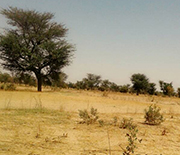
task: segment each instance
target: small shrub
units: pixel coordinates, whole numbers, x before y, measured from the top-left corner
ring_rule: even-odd
[[[144,119],[145,117],[145,123],[149,124],[150,125],[157,125],[161,124],[164,120],[163,116],[160,112],[161,109],[154,104],[155,105],[151,105],[150,104],[149,109],[145,109],[145,114]]]
[[[99,117],[97,114],[97,109],[96,109],[92,107],[90,111],[90,115],[89,113],[86,109],[84,110],[79,110],[79,115],[80,117],[83,121],[80,123],[86,123],[87,125],[95,123],[98,119]]]
[[[134,124],[133,123],[133,119],[132,118],[128,119],[127,118],[123,118],[121,122],[119,127],[123,129],[128,129],[133,127],[134,126],[136,125]]]
[[[126,137],[128,137],[128,144],[125,149],[120,146],[123,150],[123,155],[129,155],[134,154],[135,147],[136,148],[137,148],[136,144],[138,144],[135,142],[141,142],[142,140],[143,139],[138,139],[137,136],[138,131],[137,126],[138,125],[134,124],[132,118],[128,119],[123,118],[122,123],[121,121],[120,127],[124,129],[128,129],[128,132],[126,133]]]
[[[102,127],[103,127],[105,123],[104,120],[100,119],[102,120],[98,120],[99,125]]]

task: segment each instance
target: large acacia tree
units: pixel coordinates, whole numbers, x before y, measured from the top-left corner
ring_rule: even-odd
[[[62,68],[70,64],[72,56],[73,56],[74,46],[68,42],[65,38],[68,30],[63,24],[59,24],[53,21],[54,14],[47,12],[41,13],[34,10],[26,10],[20,9],[13,7],[8,7],[10,8],[1,10],[1,14],[7,18],[7,24],[11,25],[11,29],[7,29],[2,33],[0,35],[0,59],[3,60],[2,65],[5,69],[15,72],[21,72],[34,73],[37,79],[38,85],[38,91],[42,91],[42,80],[46,77],[57,78]]]

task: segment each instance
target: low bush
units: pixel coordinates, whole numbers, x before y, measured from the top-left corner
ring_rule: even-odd
[[[145,109],[145,114],[144,119],[145,117],[145,123],[149,124],[150,125],[157,125],[161,124],[164,120],[163,116],[160,112],[161,109],[154,104],[155,105],[150,105],[148,109]]]

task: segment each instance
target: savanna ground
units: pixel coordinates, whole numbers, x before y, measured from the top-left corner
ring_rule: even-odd
[[[84,155],[122,155],[123,151],[121,147],[125,148],[127,146],[128,142],[126,135],[127,131],[126,129],[121,129],[117,126],[112,125],[113,118],[117,116],[120,122],[124,118],[133,118],[133,121],[137,124],[139,131],[137,137],[143,140],[141,143],[137,143],[137,149],[135,149],[135,154],[148,155],[180,155],[180,99],[176,98],[149,96],[140,95],[140,96],[116,93],[108,93],[108,95],[103,96],[103,92],[93,92],[87,91],[67,90],[51,91],[47,89],[40,93],[33,88],[19,88],[18,91],[0,91],[0,155]],[[151,126],[144,123],[144,109],[155,102],[164,114],[165,120],[161,125]],[[97,108],[99,117],[105,121],[104,126],[100,126],[98,122],[92,125],[80,124],[80,120],[78,110],[89,109],[92,107]]]

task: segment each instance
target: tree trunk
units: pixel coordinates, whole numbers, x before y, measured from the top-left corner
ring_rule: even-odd
[[[38,87],[37,86],[37,91],[40,92],[42,91],[42,78],[41,74],[36,74],[37,81]]]
[[[40,93],[42,90],[42,78],[40,78],[42,77],[38,78],[38,87],[37,89]]]

